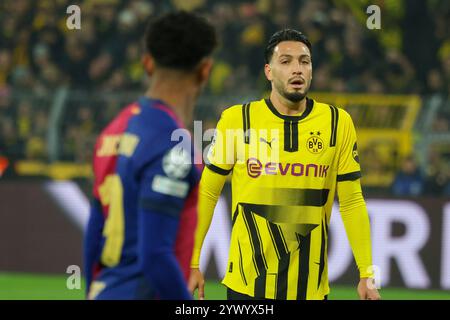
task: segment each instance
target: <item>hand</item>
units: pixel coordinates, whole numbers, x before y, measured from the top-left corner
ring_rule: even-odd
[[[204,300],[204,287],[205,281],[202,272],[197,268],[191,268],[191,271],[188,283],[188,288],[191,294],[193,295],[196,289],[198,289],[198,299],[200,300]]]
[[[358,295],[361,300],[381,300],[381,297],[375,285],[374,279],[370,278],[361,278],[357,288]]]

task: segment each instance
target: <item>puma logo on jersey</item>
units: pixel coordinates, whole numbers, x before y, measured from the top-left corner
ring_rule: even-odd
[[[276,139],[275,138],[271,139],[270,142],[265,139],[261,137],[260,140],[262,142],[264,142],[269,145],[270,148],[272,148],[272,144],[271,146],[272,142]]]

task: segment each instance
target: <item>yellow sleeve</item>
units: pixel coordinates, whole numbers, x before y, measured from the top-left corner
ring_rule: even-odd
[[[207,155],[206,166],[211,170],[222,175],[226,175],[231,172],[236,160],[236,154],[234,136],[235,138],[235,126],[232,117],[233,115],[230,108],[223,111],[217,125],[211,145]]]
[[[341,125],[339,137],[339,155],[338,170],[337,181],[348,181],[355,180],[361,177],[359,158],[357,148],[357,138],[355,128],[352,120],[349,114],[345,110],[339,109],[339,124]]]
[[[201,249],[206,235],[210,226],[214,211],[216,205],[221,192],[227,177],[227,176],[218,174],[207,168],[205,168],[202,174],[199,187],[199,194],[197,210],[198,214],[197,228],[195,234],[193,253],[191,261],[191,268],[198,268],[199,266]]]
[[[361,174],[357,146],[357,138],[355,128],[352,120],[350,116],[345,110],[339,109],[340,124],[339,157],[337,181],[337,192],[339,200],[340,211],[350,245],[358,267],[361,278],[369,277],[373,277],[373,271],[368,267],[372,266],[371,241],[370,238],[370,224],[366,205],[362,193],[360,181]]]
[[[229,119],[230,115],[228,109],[223,112],[217,125],[214,137],[209,150],[206,163],[206,167],[203,171],[199,186],[199,195],[197,208],[198,218],[197,226],[195,236],[193,254],[191,261],[191,268],[199,268],[200,255],[203,242],[210,226],[216,204],[228,175],[232,171],[235,161],[234,139],[231,130],[227,135],[227,130],[232,129],[231,120]]]
[[[373,271],[370,267],[372,266],[371,239],[370,232],[370,224],[366,205],[362,193],[360,181],[359,179],[355,180],[338,182],[337,187],[341,216],[345,227],[346,233],[358,267],[361,278],[373,277]]]

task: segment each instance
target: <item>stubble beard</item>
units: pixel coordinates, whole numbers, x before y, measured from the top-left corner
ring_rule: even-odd
[[[286,99],[294,103],[297,103],[301,101],[306,97],[309,90],[310,84],[308,84],[305,88],[304,92],[296,91],[292,92],[288,92],[285,87],[284,88],[281,84],[278,88],[279,93]]]
[[[283,97],[292,102],[296,103],[302,101],[306,96],[307,92],[305,91],[304,93],[298,92],[291,92],[283,91],[282,94]]]

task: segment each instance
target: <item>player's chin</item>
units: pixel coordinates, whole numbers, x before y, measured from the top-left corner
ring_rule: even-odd
[[[299,102],[305,98],[305,94],[304,94],[297,92],[289,92],[285,93],[284,97],[292,102]]]

